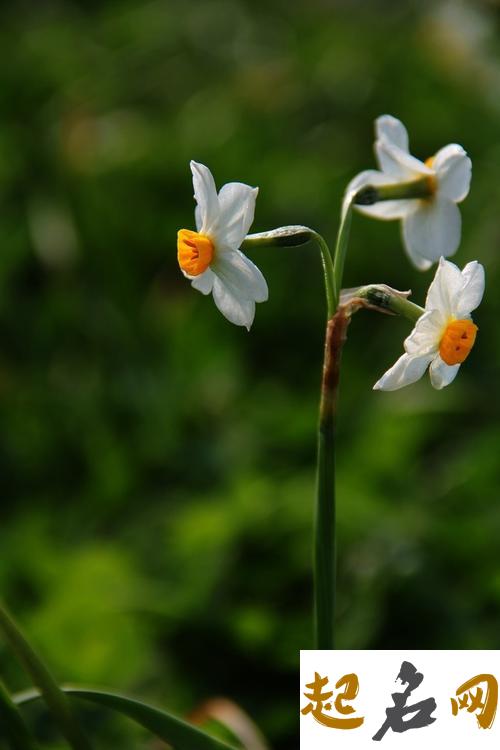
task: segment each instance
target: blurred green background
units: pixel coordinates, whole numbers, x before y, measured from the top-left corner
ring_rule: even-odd
[[[1,594],[61,680],[86,682],[126,690],[185,716],[213,696],[229,696],[253,717],[276,750],[296,747],[298,649],[311,647],[311,535],[314,489],[316,420],[325,310],[319,254],[314,247],[260,250],[252,256],[269,280],[270,300],[259,306],[251,334],[226,322],[209,299],[191,289],[176,264],[176,229],[194,226],[190,158],[209,165],[219,186],[233,179],[260,186],[254,232],[289,223],[311,224],[333,242],[343,188],[359,170],[373,167],[373,121],[380,113],[394,114],[409,127],[412,153],[424,159],[449,142],[461,142],[473,160],[472,191],[462,206],[463,240],[455,259],[460,266],[475,258],[487,267],[487,294],[475,317],[480,329],[475,350],[452,387],[435,392],[427,379],[397,393],[374,393],[371,386],[401,353],[408,322],[361,312],[351,326],[343,364],[339,443],[339,646],[345,648],[499,648],[500,601],[499,410],[500,158],[500,6],[493,2],[361,2],[229,0],[73,2],[69,1],[3,3],[0,13],[0,365]],[[412,291],[420,304],[434,272],[419,274],[403,254],[397,223],[380,223],[355,216],[345,286],[378,281]],[[128,723],[84,710],[103,747],[158,747]],[[10,689],[24,688],[29,683],[2,645],[0,666]],[[32,712],[40,737],[56,742],[43,713]]]

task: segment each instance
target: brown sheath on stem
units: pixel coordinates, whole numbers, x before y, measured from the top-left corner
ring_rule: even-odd
[[[326,332],[322,384],[322,389],[320,411],[320,426],[336,413],[337,396],[340,373],[340,362],[342,349],[346,339],[347,329],[351,316],[344,306],[340,306],[334,316],[328,320]]]

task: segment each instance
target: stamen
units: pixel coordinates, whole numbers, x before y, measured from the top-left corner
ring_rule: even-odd
[[[210,265],[214,256],[214,246],[212,240],[208,237],[197,232],[185,229],[178,230],[178,261],[181,268],[184,272],[190,276],[197,276],[203,273]]]
[[[452,321],[448,324],[441,339],[439,350],[440,355],[444,362],[449,365],[461,364],[468,356],[474,344],[478,328],[471,320],[466,319]]]

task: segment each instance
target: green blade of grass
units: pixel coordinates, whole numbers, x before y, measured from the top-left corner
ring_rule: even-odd
[[[66,696],[60,689],[45,665],[37,655],[6,610],[0,605],[0,629],[3,633],[7,642],[25,669],[39,689],[59,728],[72,750],[92,750],[90,745],[75,717]]]
[[[164,711],[128,697],[106,691],[87,689],[68,686],[60,688],[67,695],[86,700],[116,711],[132,719],[155,735],[169,744],[176,750],[235,750],[234,747],[203,732],[199,729]],[[13,699],[18,706],[42,697],[37,689],[15,695]]]
[[[0,679],[0,728],[1,734],[8,743],[12,750],[37,750],[37,746],[28,729],[16,705]]]

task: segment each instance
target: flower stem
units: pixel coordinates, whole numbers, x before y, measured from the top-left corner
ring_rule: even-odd
[[[327,301],[327,307],[328,319],[334,315],[338,302],[335,293],[333,261],[329,247],[322,236],[311,228],[301,225],[290,225],[263,232],[247,235],[240,248],[246,251],[261,246],[269,246],[294,247],[309,243],[311,239],[315,241],[320,249],[323,267]]]
[[[325,286],[327,301],[327,316],[329,320],[335,313],[338,302],[335,290],[334,267],[330,250],[325,240],[320,234],[315,232],[314,234],[314,238],[318,245],[321,253],[322,262],[324,274]]]
[[[321,236],[316,237],[322,253],[328,308],[328,317],[325,340],[322,385],[318,433],[317,476],[317,499],[315,521],[314,605],[315,613],[315,644],[317,649],[333,649],[335,640],[336,562],[336,512],[335,477],[336,410],[341,354],[350,317],[339,304],[343,273],[348,244],[355,194],[348,194],[343,202],[333,261],[328,247]]]
[[[322,251],[328,307],[328,318],[326,331],[318,435],[317,474],[317,500],[315,522],[314,606],[315,610],[315,646],[320,649],[330,649],[334,647],[336,583],[336,509],[335,484],[336,406],[339,380],[341,351],[345,340],[349,317],[339,304],[343,273],[352,217],[352,208],[355,194],[348,194],[343,202],[333,261],[327,245],[320,235],[316,237]]]
[[[336,571],[336,530],[335,473],[336,409],[342,347],[345,341],[347,327],[350,319],[342,307],[328,320],[326,331],[318,435],[317,478],[317,501],[315,521],[315,570],[314,579],[315,601],[315,647],[319,649],[330,649],[334,648]]]
[[[341,352],[349,319],[343,307],[339,307],[340,291],[352,211],[353,195],[349,195],[344,202],[338,234],[334,262],[328,244],[320,234],[304,226],[291,226],[245,237],[244,248],[262,244],[292,246],[306,243],[312,239],[317,243],[321,253],[327,303],[327,322],[318,431],[317,476],[317,487],[314,538],[314,602],[315,642],[317,648],[329,649],[333,647],[334,633],[336,559],[335,542],[335,416]]]
[[[61,690],[44,664],[39,658],[4,608],[0,604],[0,628],[13,651],[16,655],[26,671],[40,690],[60,729],[72,750],[91,750],[91,746],[81,729],[79,724],[73,714],[66,696]]]
[[[344,268],[347,251],[352,215],[352,209],[355,195],[351,194],[346,196],[342,208],[341,219],[337,236],[334,256],[333,267],[334,301],[334,313],[339,303]]]

